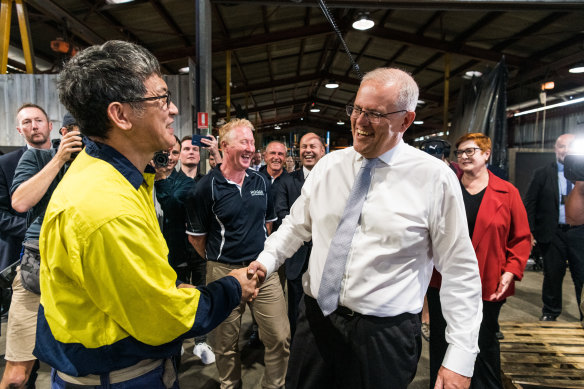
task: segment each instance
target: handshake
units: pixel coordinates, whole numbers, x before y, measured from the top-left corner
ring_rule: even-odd
[[[242,292],[241,302],[252,302],[257,297],[261,283],[265,280],[267,270],[261,263],[254,261],[246,268],[233,270],[228,274],[237,279],[241,286]]]

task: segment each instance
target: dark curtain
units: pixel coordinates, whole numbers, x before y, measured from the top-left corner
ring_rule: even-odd
[[[503,58],[491,71],[479,78],[472,78],[464,84],[459,95],[454,117],[452,121],[452,128],[449,139],[453,145],[459,137],[467,133],[474,132],[484,133],[491,138],[492,142],[491,160],[489,164],[493,170],[499,169],[506,174],[507,170],[507,152],[506,89],[508,77],[508,71]]]

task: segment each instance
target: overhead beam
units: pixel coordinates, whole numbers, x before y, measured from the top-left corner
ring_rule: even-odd
[[[91,45],[100,44],[105,42],[105,39],[88,27],[67,11],[58,5],[52,0],[27,0],[27,3],[36,9],[57,22],[62,23],[65,19],[69,24],[70,30],[76,35]]]
[[[417,0],[391,0],[387,1],[371,0],[328,0],[326,5],[330,8],[386,9],[434,10],[453,11],[481,11],[498,10],[502,11],[525,10],[526,8],[530,10],[555,10],[560,11],[568,9],[581,10],[582,4],[581,0],[484,0],[480,1],[476,0],[443,0],[439,1]],[[298,1],[282,0],[246,0],[245,4],[264,5],[269,5],[315,7],[319,6],[317,0],[302,0]],[[233,4],[234,0],[211,0],[212,3],[219,4]]]
[[[237,50],[257,46],[263,46],[278,42],[312,37],[324,34],[333,34],[334,32],[326,22],[311,26],[305,26],[301,28],[296,28],[268,33],[254,35],[247,37],[229,38],[213,42],[213,53],[219,53],[228,50]],[[191,46],[182,48],[162,51],[154,53],[161,62],[167,62],[182,58],[186,56],[192,56],[195,50],[195,46]]]

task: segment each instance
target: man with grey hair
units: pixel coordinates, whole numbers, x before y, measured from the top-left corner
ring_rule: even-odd
[[[169,358],[180,352],[182,340],[208,332],[224,320],[235,306],[252,299],[255,293],[256,280],[237,270],[206,286],[177,285],[177,278],[167,259],[168,249],[158,224],[152,198],[155,171],[148,165],[156,151],[169,149],[175,141],[172,124],[178,111],[170,98],[170,92],[161,75],[158,62],[150,52],[134,43],[110,41],[102,45],[92,46],[80,52],[65,65],[58,79],[60,100],[78,121],[83,134],[87,137],[85,149],[79,154],[54,192],[46,211],[40,236],[40,285],[42,291],[38,316],[35,356],[53,367],[52,388],[80,387],[139,388],[178,388],[175,370]]]
[[[303,277],[304,296],[301,305],[287,373],[286,388],[406,388],[414,377],[421,351],[421,326],[419,316],[434,264],[443,276],[441,298],[448,327],[446,336],[449,346],[438,376],[437,387],[469,387],[478,348],[477,343],[482,314],[481,287],[476,257],[469,236],[462,196],[456,177],[444,163],[404,143],[402,137],[415,118],[418,89],[411,75],[397,69],[383,68],[368,73],[362,81],[353,105],[346,106],[351,120],[354,146],[325,155],[312,170],[290,212],[277,231],[267,239],[264,250],[249,268],[249,274],[270,275],[305,242],[312,239],[313,245],[307,271]]]

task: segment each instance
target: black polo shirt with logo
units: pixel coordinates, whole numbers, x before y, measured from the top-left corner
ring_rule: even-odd
[[[270,182],[261,174],[251,169],[247,169],[241,190],[236,184],[227,180],[218,166],[199,181],[190,194],[186,202],[187,218],[187,234],[196,236],[206,235],[206,249],[207,259],[224,263],[235,264],[240,264],[255,260],[264,247],[264,242],[267,236],[265,223],[277,220],[270,195]]]

